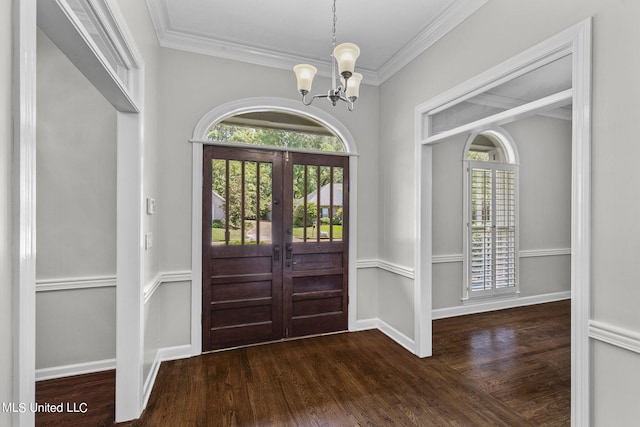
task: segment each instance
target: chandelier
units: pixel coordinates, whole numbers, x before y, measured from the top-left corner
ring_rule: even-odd
[[[355,102],[359,95],[359,88],[362,78],[362,74],[355,72],[355,62],[360,53],[359,47],[352,43],[342,43],[336,47],[336,0],[333,0],[332,56],[330,57],[335,58],[335,63],[331,60],[332,68],[332,88],[325,94],[314,95],[309,100],[307,96],[311,90],[312,82],[314,77],[317,72],[317,68],[308,64],[298,64],[293,69],[296,75],[298,91],[302,96],[302,104],[309,105],[317,98],[326,98],[334,106],[340,101],[345,102],[348,110],[352,112]],[[339,72],[341,85],[336,86],[336,63]]]

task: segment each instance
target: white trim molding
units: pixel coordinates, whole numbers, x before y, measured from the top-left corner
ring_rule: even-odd
[[[397,264],[381,260],[378,260],[378,268],[391,273],[405,277],[412,280],[415,278],[414,273],[414,268],[407,267]]]
[[[490,0],[460,0],[455,2],[449,7],[426,28],[382,66],[376,71],[379,83],[381,84],[391,77],[421,54],[432,46],[439,40],[483,6]]]
[[[56,291],[85,289],[109,287],[116,287],[116,277],[114,276],[81,277],[75,278],[44,279],[36,280],[36,292],[43,292]]]
[[[395,274],[414,280],[414,269],[409,267],[404,266],[386,261],[377,259],[370,259],[368,260],[357,260],[357,269],[363,269],[376,268]]]
[[[462,254],[445,254],[441,255],[433,255],[432,258],[432,263],[434,264],[447,263],[451,263],[464,262],[464,255]]]
[[[608,323],[591,320],[589,324],[589,335],[592,339],[612,345],[635,353],[640,354],[640,333],[635,331],[609,324]]]
[[[191,34],[182,30],[174,28],[169,20],[167,6],[164,1],[155,1],[147,0],[147,4],[160,46],[175,49],[276,68],[289,70],[297,63],[317,62],[312,59],[296,54],[283,52],[265,48],[227,41],[221,41],[195,34]],[[369,69],[360,70],[368,84],[378,86],[391,77],[409,63],[487,3],[489,0],[456,0],[449,6],[412,40],[377,70]],[[329,64],[319,64],[318,75],[331,77],[331,68]]]
[[[548,294],[525,297],[516,297],[516,296],[500,299],[493,299],[490,301],[474,300],[474,301],[461,306],[436,309],[432,310],[432,318],[433,320],[480,313],[539,304],[571,299],[571,291],[561,292]]]
[[[153,389],[154,384],[162,362],[180,359],[183,359],[191,357],[192,347],[191,345],[181,345],[179,346],[166,347],[158,349],[153,363],[145,381],[143,389],[143,405],[145,408],[147,404]],[[175,280],[179,282],[183,280]]]
[[[397,343],[412,353],[416,353],[415,341],[381,319],[377,319],[377,329],[382,332]]]
[[[524,250],[520,250],[519,254],[520,258],[543,257],[562,256],[571,255],[571,248],[560,248],[556,249],[544,249]]]
[[[116,368],[116,360],[115,358],[109,359],[65,365],[56,367],[42,368],[36,370],[36,381],[41,381],[85,374],[117,369]]]
[[[147,283],[147,284],[144,288],[144,303],[147,304],[155,292],[161,285],[165,283],[178,282],[189,282],[193,279],[190,271],[175,271],[171,272],[158,273],[154,279]]]
[[[45,368],[36,369],[35,377],[36,381],[41,381],[104,371],[116,369],[116,358],[99,360]],[[150,372],[145,381],[145,403],[148,398],[147,391],[150,392],[152,388],[161,362],[187,358],[191,357],[191,345],[178,345],[180,346],[165,347],[159,349]]]
[[[571,248],[558,248],[556,249],[543,249],[521,250],[519,252],[519,258],[543,257],[562,256],[571,255]],[[443,254],[441,255],[432,255],[432,264],[451,263],[464,262],[464,254]]]
[[[13,119],[12,200],[12,284],[13,320],[13,378],[7,380],[12,382],[12,399],[16,402],[35,402],[36,328],[36,298],[35,293],[36,259],[36,97],[37,75],[36,61],[37,11],[37,0],[13,0],[11,8],[13,29],[12,34],[13,53],[12,58],[12,115]],[[35,422],[35,414],[30,411],[13,413],[12,424],[16,426],[32,426]]]

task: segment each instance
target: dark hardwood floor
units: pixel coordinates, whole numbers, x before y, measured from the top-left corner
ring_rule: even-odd
[[[435,321],[433,327],[434,358],[418,359],[377,330],[347,333],[276,343],[207,354],[192,358],[163,363],[146,409],[140,420],[117,426],[358,426],[558,426],[570,424],[570,301],[553,303]],[[39,413],[36,417],[36,426],[111,426],[114,415],[114,375],[113,371],[72,378],[39,382],[36,387],[38,403],[87,402],[88,413],[63,414]]]

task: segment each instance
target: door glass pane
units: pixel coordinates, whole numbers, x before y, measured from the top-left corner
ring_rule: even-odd
[[[226,240],[227,228],[228,221],[226,215],[228,211],[227,206],[228,195],[227,194],[227,161],[220,159],[212,159],[212,244],[225,244]]]
[[[249,161],[214,159],[212,165],[212,244],[219,245],[270,244],[272,240],[270,219],[271,215],[272,167],[271,163],[262,163]]]
[[[293,171],[293,242],[321,242],[342,241],[342,236],[343,177],[344,171],[342,167],[307,165],[293,164]]]
[[[257,223],[258,244],[272,244],[272,194],[273,187],[272,174],[272,163],[259,163],[258,187],[259,193],[257,199],[258,204],[257,209],[258,214]]]
[[[343,168],[339,167],[332,167],[332,189],[331,194],[332,200],[330,213],[331,223],[331,241],[342,241],[343,210]]]

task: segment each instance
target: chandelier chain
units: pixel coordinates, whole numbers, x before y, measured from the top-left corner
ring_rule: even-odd
[[[336,24],[337,20],[336,11],[336,0],[334,0],[332,9],[333,15],[332,39],[332,52],[336,45]]]

